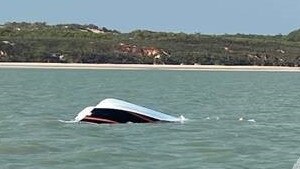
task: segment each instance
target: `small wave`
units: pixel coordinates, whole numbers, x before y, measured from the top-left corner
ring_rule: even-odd
[[[73,120],[67,120],[69,121],[63,120],[58,120],[59,122],[71,124],[69,123],[77,123],[79,121]]]
[[[217,116],[213,117],[209,117],[209,116],[204,119],[209,120],[216,120],[216,121],[220,120],[220,117]]]
[[[257,121],[254,119],[247,119],[248,122],[252,122],[255,123]],[[238,120],[238,121],[242,121],[247,120],[245,119],[242,117],[241,116]]]
[[[255,119],[249,119],[246,121],[255,123],[256,122]]]

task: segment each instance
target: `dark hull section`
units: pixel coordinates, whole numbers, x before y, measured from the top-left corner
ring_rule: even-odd
[[[150,117],[139,114],[132,112],[121,110],[111,109],[95,108],[90,116],[87,116],[83,119],[80,121],[84,121],[94,123],[100,123],[98,124],[104,123],[108,124],[121,123],[130,123],[128,122],[137,123],[151,123],[160,121],[160,120]]]

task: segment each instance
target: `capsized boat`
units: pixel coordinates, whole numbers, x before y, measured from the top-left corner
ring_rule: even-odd
[[[98,105],[94,106],[87,107],[80,112],[74,120],[78,122],[81,121],[95,123],[105,123],[109,124],[120,123],[143,123],[166,122],[182,122],[184,119],[184,117],[177,118],[166,114],[153,110],[137,105],[121,100],[110,98],[102,100]]]

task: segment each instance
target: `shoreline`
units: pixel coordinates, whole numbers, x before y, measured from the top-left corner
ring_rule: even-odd
[[[179,70],[202,71],[250,71],[273,72],[300,72],[300,67],[292,67],[270,66],[234,66],[212,65],[157,65],[135,64],[96,64],[74,63],[49,63],[27,62],[0,62],[0,69],[4,68],[19,69],[71,69],[94,70]]]

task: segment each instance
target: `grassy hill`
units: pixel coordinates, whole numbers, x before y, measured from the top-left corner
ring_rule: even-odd
[[[79,63],[122,63],[161,64],[193,64],[216,65],[263,65],[286,66],[300,66],[300,30],[294,31],[287,35],[266,36],[262,35],[246,35],[242,34],[230,35],[204,35],[199,33],[194,34],[163,32],[156,32],[144,30],[138,30],[128,33],[121,33],[115,30],[110,30],[104,27],[99,27],[95,25],[64,24],[56,25],[48,25],[45,23],[7,23],[0,26],[0,61],[5,62],[56,62]]]

